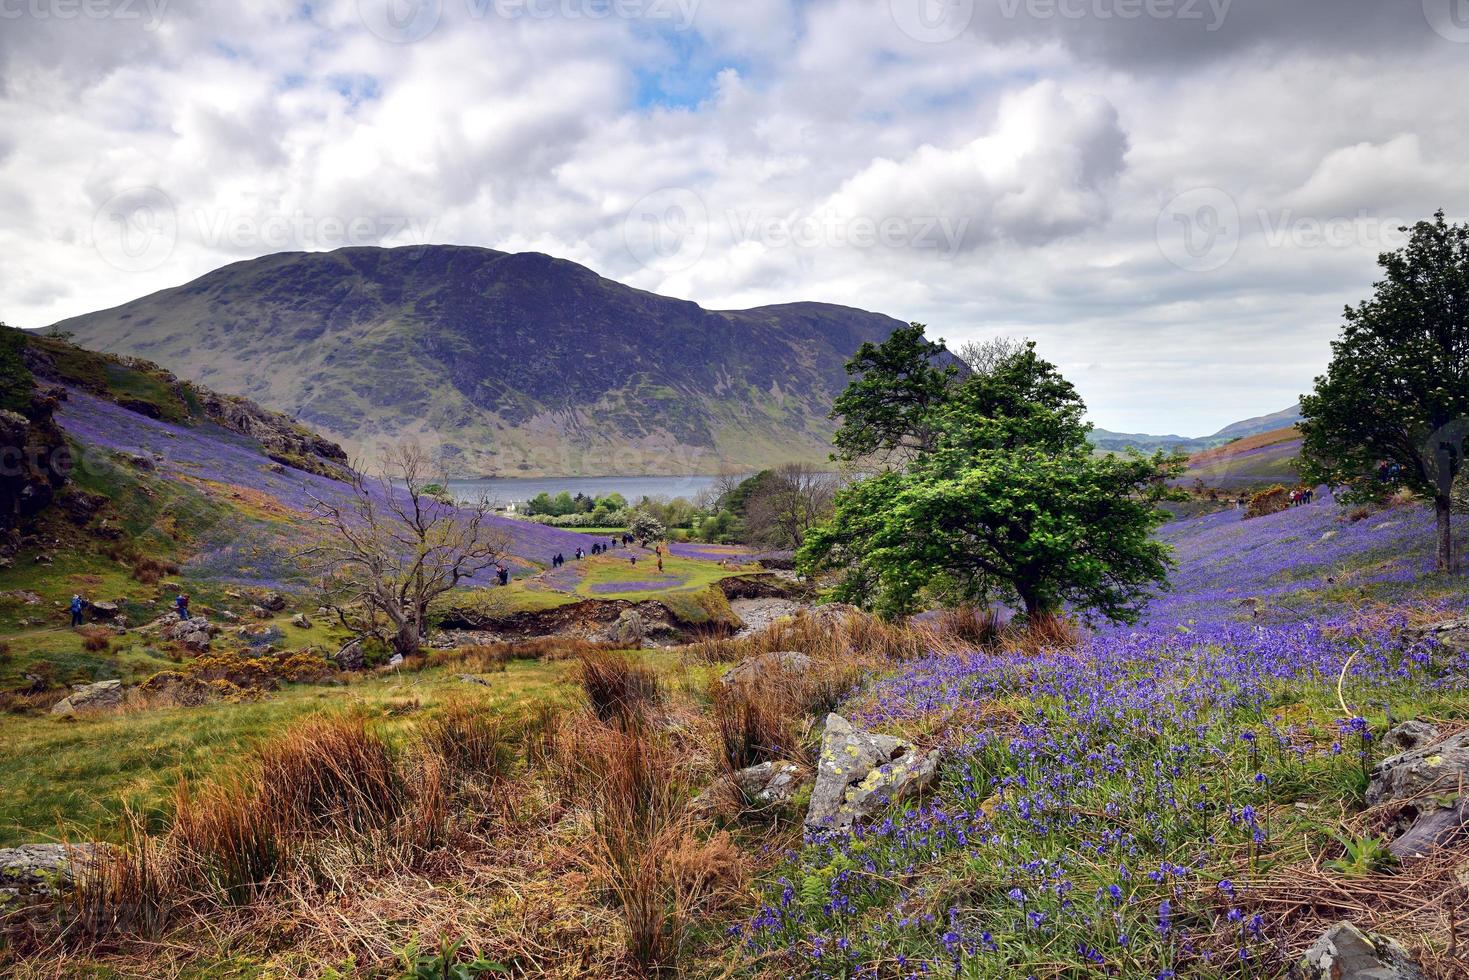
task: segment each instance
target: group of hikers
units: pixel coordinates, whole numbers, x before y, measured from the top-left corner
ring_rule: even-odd
[[[1310,504],[1314,497],[1314,488],[1308,487],[1303,487],[1292,490],[1289,495],[1289,505],[1293,507]]]
[[[85,610],[91,604],[80,594],[73,594],[69,606],[71,628],[77,628],[83,625]],[[174,608],[180,620],[187,621],[191,620],[190,607],[190,596],[186,593],[181,593],[175,597]]]
[[[589,552],[579,546],[574,553],[573,559],[579,561],[588,556],[600,556],[620,547],[627,548],[638,540],[629,534],[624,534],[619,537],[609,537],[607,544],[599,542],[593,544]],[[655,544],[652,549],[655,554],[658,572],[664,571],[662,544]],[[564,554],[558,552],[552,556],[550,563],[553,569],[563,567],[567,560]],[[635,566],[638,560],[638,555],[633,553],[629,555],[629,562]],[[501,568],[501,585],[508,583],[503,568]],[[646,550],[649,546],[649,541],[643,540],[640,546]]]

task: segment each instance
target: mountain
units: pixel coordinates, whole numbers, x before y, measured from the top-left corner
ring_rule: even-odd
[[[442,454],[455,475],[492,474],[506,476],[706,473],[754,469],[786,461],[825,461],[834,427],[826,413],[845,383],[844,363],[862,342],[884,340],[901,322],[886,316],[827,304],[798,303],[738,311],[716,311],[615,283],[575,263],[536,253],[507,253],[476,247],[417,246],[391,249],[358,247],[320,253],[280,253],[227,266],[182,286],[53,325],[86,347],[149,358],[180,375],[286,413],[364,457],[407,436]]]
[[[1096,449],[1115,452],[1135,448],[1143,452],[1151,452],[1155,450],[1176,451],[1192,454],[1202,452],[1247,437],[1292,427],[1301,419],[1299,404],[1281,411],[1232,423],[1210,436],[1196,437],[1120,433],[1102,429],[1094,429],[1089,435]]]

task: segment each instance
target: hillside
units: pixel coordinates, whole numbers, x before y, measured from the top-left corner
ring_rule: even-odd
[[[1301,433],[1293,426],[1241,437],[1224,445],[1192,455],[1182,479],[1189,484],[1201,480],[1204,485],[1224,489],[1236,489],[1273,483],[1294,483],[1298,478],[1295,465],[1301,449]]]
[[[1122,451],[1133,447],[1146,453],[1158,450],[1197,453],[1223,445],[1233,440],[1291,427],[1301,418],[1298,404],[1278,412],[1233,423],[1208,436],[1190,437],[1175,435],[1157,435],[1116,432],[1104,429],[1094,429],[1089,436],[1098,449],[1109,451]]]
[[[863,341],[884,339],[900,322],[886,316],[810,302],[723,313],[623,286],[574,263],[535,253],[510,254],[482,248],[436,246],[391,249],[348,248],[326,253],[282,253],[226,266],[185,285],[54,325],[87,347],[149,358],[188,378],[287,413],[362,455],[409,435],[444,451],[457,474],[538,475],[682,474],[756,468],[791,460],[825,461],[833,428],[826,414],[845,381],[844,362]]]

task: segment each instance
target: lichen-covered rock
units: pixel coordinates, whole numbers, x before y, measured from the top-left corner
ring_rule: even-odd
[[[287,600],[284,596],[277,592],[269,592],[261,596],[258,603],[262,607],[267,610],[275,612],[279,612],[285,610],[287,606]]]
[[[1387,750],[1397,753],[1408,752],[1431,744],[1440,737],[1442,731],[1436,726],[1416,719],[1403,722],[1390,729],[1384,736],[1382,742]]]
[[[728,688],[744,685],[758,684],[779,679],[783,676],[802,676],[812,668],[812,661],[807,655],[794,651],[773,651],[745,659],[722,675],[719,683]]]
[[[689,811],[700,816],[711,816],[722,808],[726,802],[732,805],[763,807],[771,806],[789,801],[807,779],[806,773],[796,764],[784,761],[767,761],[734,773],[732,777],[716,782],[691,802]]]
[[[1308,980],[1419,980],[1421,974],[1401,946],[1392,939],[1360,930],[1349,922],[1339,922],[1332,926],[1307,952],[1302,965]]]
[[[817,624],[826,628],[832,628],[843,625],[852,617],[859,617],[865,615],[855,606],[842,603],[830,603],[809,608],[807,615]]]
[[[845,718],[833,713],[827,716],[810,807],[804,824],[811,830],[841,830],[871,816],[886,806],[931,786],[937,774],[939,755],[937,750],[921,753],[910,743],[894,737],[855,729]]]
[[[362,671],[366,665],[366,655],[360,642],[353,641],[345,646],[329,659],[342,671]]]
[[[0,899],[31,896],[40,897],[50,895],[74,882],[74,866],[94,859],[107,845],[89,844],[33,844],[10,848],[0,848]]]
[[[1426,730],[1415,730],[1406,737],[1421,739],[1417,747],[1385,759],[1374,768],[1365,799],[1370,806],[1398,804],[1397,836],[1389,845],[1389,850],[1399,858],[1416,857],[1448,844],[1463,833],[1469,821],[1469,795],[1463,791],[1469,786],[1469,731],[1442,741],[1434,741]]]
[[[622,612],[618,619],[612,626],[609,633],[610,638],[613,643],[632,648],[638,648],[643,644],[648,628],[646,620],[636,609],[627,609]]]
[[[106,680],[75,687],[71,695],[54,705],[51,710],[52,715],[65,716],[74,715],[80,712],[97,711],[120,707],[123,702],[123,689],[121,680]]]
[[[291,620],[292,625],[300,629],[311,629],[313,625],[310,619],[303,613],[298,613]]]

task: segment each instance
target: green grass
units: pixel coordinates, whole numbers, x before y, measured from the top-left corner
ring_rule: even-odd
[[[452,699],[471,699],[490,712],[518,710],[530,703],[569,699],[573,693],[570,662],[512,661],[504,673],[488,675],[490,688],[460,681],[454,668],[374,675],[347,686],[292,685],[257,702],[218,702],[200,707],[134,711],[70,720],[30,716],[0,716],[0,806],[0,846],[45,839],[69,828],[79,837],[116,840],[124,804],[136,806],[156,823],[166,814],[169,797],[180,776],[195,779],[218,774],[238,762],[248,744],[279,733],[293,722],[324,713],[355,711],[377,720],[390,733],[398,733],[436,705]]]

